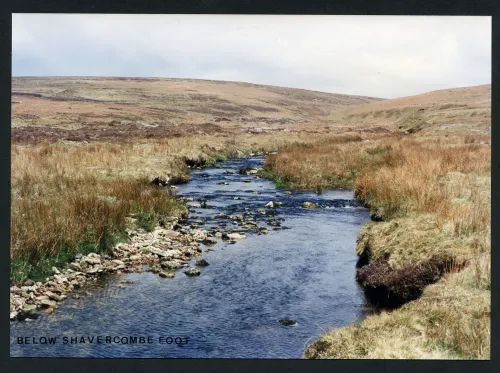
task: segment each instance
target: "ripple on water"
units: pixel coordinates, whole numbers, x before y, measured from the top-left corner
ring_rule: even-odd
[[[149,272],[107,276],[92,287],[90,296],[70,297],[59,305],[59,309],[34,321],[13,323],[11,327],[11,356],[106,357],[186,357],[207,358],[211,357],[244,358],[299,358],[302,354],[306,344],[326,330],[358,321],[363,317],[364,298],[355,281],[355,241],[361,225],[369,220],[369,212],[355,201],[352,191],[328,191],[320,195],[309,192],[293,192],[289,194],[275,188],[269,180],[237,174],[240,167],[261,167],[263,157],[223,161],[221,167],[192,172],[191,181],[177,189],[178,196],[191,197],[195,202],[206,201],[208,208],[195,208],[186,223],[193,224],[202,219],[204,229],[221,229],[219,223],[227,224],[225,229],[242,229],[238,223],[227,218],[217,218],[217,214],[252,216],[257,226],[269,229],[266,235],[246,231],[247,239],[231,244],[220,240],[202,255],[211,265],[200,269],[202,276],[191,278],[179,271],[173,279],[165,279]],[[15,341],[18,336],[51,336],[112,335],[188,336],[190,343],[179,346],[154,343],[150,345],[88,344],[47,346],[33,345],[18,345]],[[272,200],[284,202],[281,207],[266,210],[263,205]],[[298,322],[295,327],[282,326],[279,319],[290,319]],[[308,209],[301,207],[304,201],[316,203],[320,208]],[[125,279],[134,281],[124,286],[119,282]],[[266,215],[261,214],[258,210],[264,208]],[[217,185],[225,181],[230,185]],[[269,224],[281,223],[281,227]]]

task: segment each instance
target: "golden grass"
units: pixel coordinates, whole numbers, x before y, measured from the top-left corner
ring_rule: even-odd
[[[239,151],[280,151],[266,160],[266,168],[285,186],[318,189],[333,187],[354,188],[358,198],[372,206],[387,222],[367,224],[359,236],[357,251],[369,250],[373,258],[389,256],[389,263],[395,268],[421,261],[435,254],[443,254],[468,261],[468,266],[460,272],[448,274],[437,283],[428,287],[421,298],[395,311],[369,316],[364,322],[327,333],[307,349],[305,356],[315,358],[489,358],[490,256],[490,152],[489,139],[482,137],[417,138],[369,137],[369,142],[355,136],[311,135],[303,139],[299,134],[265,134],[257,136],[240,134],[229,137],[213,136],[139,141],[135,144],[77,143],[42,144],[29,146],[12,145],[12,259],[24,258],[35,265],[40,258],[73,248],[89,240],[99,242],[112,229],[123,229],[128,215],[138,213],[155,216],[180,214],[184,210],[171,197],[148,184],[155,177],[186,175],[188,171],[181,158],[213,160],[235,155]]]
[[[439,282],[426,288],[422,297],[396,310],[368,316],[363,322],[330,331],[308,347],[304,357],[313,358],[323,358],[410,359],[489,359],[490,346],[490,305],[491,301],[490,282],[490,257],[485,255],[478,258],[478,262],[457,273],[449,273]]]
[[[305,356],[311,358],[405,358],[482,359],[489,358],[490,323],[490,281],[491,193],[490,189],[491,151],[489,138],[469,135],[465,137],[429,138],[400,137],[372,138],[368,141],[353,139],[326,138],[310,147],[284,149],[266,161],[266,169],[287,186],[317,189],[344,187],[354,189],[357,198],[371,207],[377,215],[387,221],[377,223],[371,222],[362,228],[357,243],[357,255],[367,252],[372,260],[388,258],[389,265],[395,269],[425,261],[436,255],[469,264],[462,272],[448,274],[437,283],[428,287],[421,298],[393,311],[370,316],[361,323],[328,332],[307,348]]]
[[[18,280],[35,275],[42,264],[51,268],[49,257],[62,262],[84,246],[87,251],[105,249],[113,243],[112,235],[125,229],[127,216],[137,213],[146,227],[150,227],[166,216],[179,216],[187,211],[174,197],[151,185],[150,181],[157,177],[178,176],[189,177],[189,170],[182,159],[204,159],[209,163],[219,159],[236,155],[238,150],[276,150],[280,145],[295,140],[294,135],[284,141],[273,135],[261,135],[257,141],[256,136],[241,135],[228,137],[204,136],[140,141],[136,143],[76,143],[70,142],[24,146],[12,144],[11,201],[11,257],[13,261],[13,278]]]

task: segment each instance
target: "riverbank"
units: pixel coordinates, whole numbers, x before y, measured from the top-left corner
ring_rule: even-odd
[[[199,256],[202,252],[200,248],[200,243],[212,235],[201,229],[187,229],[179,226],[175,218],[161,227],[157,227],[149,233],[142,230],[126,230],[129,237],[126,243],[119,243],[107,254],[90,253],[86,255],[76,254],[73,260],[62,268],[52,267],[53,275],[48,277],[43,281],[26,280],[21,286],[14,286],[10,288],[11,320],[23,320],[38,317],[38,312],[52,312],[57,306],[57,302],[63,301],[68,295],[76,291],[85,290],[85,286],[97,280],[102,275],[114,273],[118,274],[136,272],[141,272],[147,269],[164,277],[171,278],[175,276],[175,271],[187,266],[193,257]],[[192,272],[196,269],[187,269]]]
[[[204,229],[213,236],[201,241],[199,257],[192,255],[189,266],[199,268],[200,276],[191,277],[184,274],[186,267],[174,271],[159,267],[165,274],[153,273],[154,267],[146,264],[143,271],[99,276],[96,281],[88,281],[79,289],[70,292],[51,314],[41,311],[37,319],[11,323],[11,357],[128,357],[157,358],[172,357],[189,358],[301,358],[305,341],[319,336],[325,325],[349,325],[362,319],[364,299],[354,278],[356,258],[355,241],[361,225],[369,220],[369,211],[355,201],[353,191],[327,191],[321,195],[311,192],[277,190],[273,183],[254,174],[262,167],[263,155],[226,160],[208,168],[192,171],[189,183],[177,186],[176,193],[189,206],[189,215],[172,226],[174,231],[182,233],[183,226],[188,233],[193,229]],[[147,329],[149,335],[182,335],[190,338],[187,348],[165,350],[165,346],[151,345],[147,347],[89,345],[83,348],[61,345],[56,349],[42,346],[17,345],[17,338],[25,336],[72,335],[76,329],[83,335],[98,335],[104,331],[118,335],[135,335]],[[287,320],[296,323],[296,327],[287,326]],[[329,312],[334,306],[336,313]],[[150,244],[158,249],[158,244]]]
[[[483,359],[489,357],[490,280],[490,139],[483,136],[450,137],[445,140],[439,137],[430,138],[391,137],[366,141],[355,139],[323,140],[309,147],[282,150],[266,160],[263,174],[280,181],[281,186],[321,190],[328,188],[354,188],[357,198],[372,209],[372,221],[363,228],[358,238],[357,253],[360,258],[357,278],[369,296],[380,305],[385,297],[394,300],[388,306],[397,310],[386,310],[368,317],[362,323],[331,331],[307,347],[304,356],[308,358],[438,358]]]
[[[147,238],[148,233],[167,226],[169,221],[188,216],[188,206],[175,196],[176,184],[189,181],[190,169],[210,166],[229,157],[240,157],[253,152],[260,153],[269,152],[297,140],[293,135],[284,140],[272,135],[251,136],[242,135],[229,138],[220,136],[208,137],[204,136],[171,140],[140,141],[136,143],[101,143],[67,142],[50,144],[44,143],[27,146],[12,144],[11,283],[15,291],[11,293],[11,313],[23,313],[23,306],[40,306],[42,300],[51,302],[60,297],[45,299],[45,291],[63,293],[72,290],[70,285],[59,289],[61,284],[57,283],[55,288],[43,284],[51,281],[76,258],[97,257],[108,262],[95,272],[71,275],[70,280],[85,281],[87,275],[94,279],[97,273],[124,270],[108,261],[115,259],[115,246],[130,242],[130,232],[139,232]]]
[[[28,279],[38,281],[52,274],[51,268],[64,266],[75,254],[85,255],[91,252],[106,253],[119,241],[126,239],[125,229],[137,227],[151,230],[166,218],[183,216],[187,208],[176,200],[174,188],[169,194],[152,183],[155,179],[157,184],[168,181],[169,186],[189,180],[190,168],[214,165],[216,161],[251,153],[274,151],[284,144],[297,140],[293,135],[284,140],[275,135],[259,135],[223,136],[199,136],[174,139],[143,140],[132,143],[99,143],[75,142],[41,143],[33,145],[12,144],[11,209],[11,282],[16,285]],[[132,213],[136,218],[135,225],[128,222]]]

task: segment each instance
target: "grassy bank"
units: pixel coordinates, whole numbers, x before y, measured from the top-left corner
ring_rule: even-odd
[[[220,160],[241,155],[241,152],[274,151],[294,140],[294,135],[290,136],[290,140],[283,140],[275,135],[238,135],[234,136],[206,136],[151,140],[143,140],[132,143],[89,143],[77,142],[41,143],[33,145],[12,144],[11,237],[11,278],[15,283],[26,279],[41,280],[53,273],[50,268],[63,266],[77,253],[109,251],[117,241],[126,239],[125,227],[154,228],[163,218],[185,214],[187,210],[175,197],[152,185],[151,181],[156,177],[165,178],[174,177],[181,180],[189,180],[189,170],[184,159],[200,161],[208,166]]]
[[[395,137],[373,138],[368,141],[348,137],[323,139],[312,146],[283,149],[277,154],[267,158],[264,171],[276,180],[280,180],[281,186],[322,190],[326,188],[353,188],[358,199],[373,209],[377,219],[384,222],[369,222],[362,230],[358,238],[357,254],[385,265],[386,271],[378,281],[380,285],[388,286],[383,277],[397,278],[398,273],[410,273],[436,257],[451,259],[453,263],[463,263],[467,266],[460,272],[461,266],[447,268],[446,273],[436,284],[427,286],[419,298],[394,311],[386,311],[369,317],[362,323],[328,332],[306,349],[305,356],[311,358],[488,358],[490,334],[490,188],[491,150],[488,136],[464,136],[429,138]]]

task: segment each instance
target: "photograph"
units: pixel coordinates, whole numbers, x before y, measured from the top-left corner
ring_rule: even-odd
[[[316,359],[491,360],[491,170],[492,16],[400,15],[119,14],[109,13],[12,13],[10,169],[10,358],[15,358]]]

